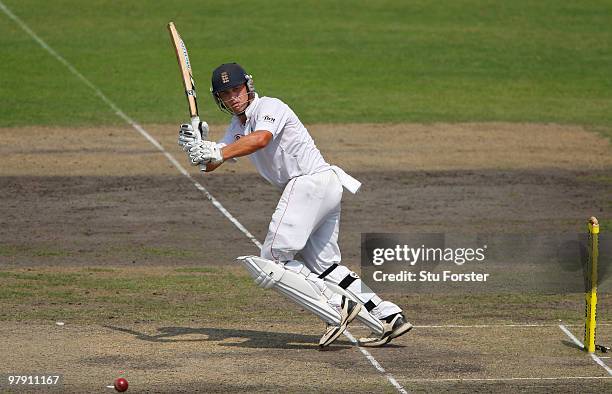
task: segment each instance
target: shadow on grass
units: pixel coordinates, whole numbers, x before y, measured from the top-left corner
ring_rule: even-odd
[[[319,349],[318,344],[319,336],[289,333],[235,329],[211,328],[169,327],[160,327],[157,334],[149,334],[128,328],[104,325],[105,328],[134,335],[136,339],[152,342],[191,342],[214,341],[221,342],[217,345],[224,346],[255,348],[294,349]],[[354,346],[351,342],[341,340],[337,340],[323,351],[332,351],[350,348]],[[207,338],[180,338],[185,335],[201,335]],[[238,339],[235,341],[223,342],[227,339]]]
[[[561,340],[562,344],[568,347],[574,348],[582,351],[584,350],[583,348],[579,346],[575,343],[571,341],[565,340]]]

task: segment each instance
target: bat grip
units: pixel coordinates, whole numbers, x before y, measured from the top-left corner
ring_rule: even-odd
[[[200,133],[202,139],[206,139],[209,135],[202,135],[200,129],[199,130],[199,125],[201,121],[198,115],[196,115],[191,117],[191,124],[194,130]],[[199,167],[201,171],[201,172],[205,172],[206,166],[205,164],[200,164]]]

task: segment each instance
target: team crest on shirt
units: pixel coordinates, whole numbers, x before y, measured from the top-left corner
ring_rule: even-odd
[[[266,115],[263,117],[263,121],[267,121],[268,122],[273,123],[275,122],[275,118],[272,117],[268,115]]]

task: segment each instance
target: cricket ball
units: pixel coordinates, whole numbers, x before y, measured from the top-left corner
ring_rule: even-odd
[[[117,378],[114,382],[114,388],[119,392],[123,392],[127,390],[128,388],[128,382],[125,378],[119,377],[121,378]]]

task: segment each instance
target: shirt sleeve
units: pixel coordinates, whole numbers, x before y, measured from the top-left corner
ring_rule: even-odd
[[[235,141],[234,132],[232,132],[232,128],[228,127],[225,134],[222,139],[217,142],[217,146],[221,148],[230,144]]]
[[[232,143],[236,140],[236,132],[232,130],[231,124],[227,129],[225,134],[223,138],[216,143],[217,147],[222,148]],[[238,158],[233,158],[228,162],[233,163],[238,162]]]
[[[261,105],[260,110],[259,108],[253,131],[266,130],[272,133],[274,139],[280,132],[281,132],[287,122],[288,108],[286,104],[279,100],[265,100]]]

